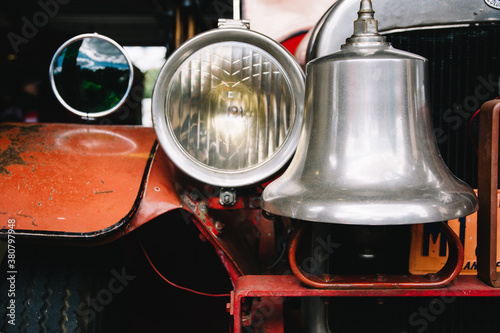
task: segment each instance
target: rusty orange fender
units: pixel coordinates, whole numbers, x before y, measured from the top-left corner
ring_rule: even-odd
[[[0,235],[5,234],[12,225],[17,235],[22,235],[47,238],[94,239],[106,236],[118,237],[134,229],[155,217],[168,211],[181,207],[181,203],[170,182],[166,157],[158,146],[153,128],[134,126],[102,126],[63,124],[26,124],[8,123],[0,125]]]

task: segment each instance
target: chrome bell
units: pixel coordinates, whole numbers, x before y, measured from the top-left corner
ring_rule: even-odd
[[[346,224],[373,225],[412,224],[450,220],[473,213],[477,208],[477,199],[473,190],[451,173],[440,156],[435,139],[428,103],[427,60],[423,57],[393,48],[379,33],[370,1],[363,0],[354,25],[354,32],[338,52],[311,61],[307,66],[304,124],[296,154],[286,172],[266,188],[263,194],[263,209],[269,213],[302,220]]]

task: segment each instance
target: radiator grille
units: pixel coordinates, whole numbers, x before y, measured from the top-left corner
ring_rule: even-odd
[[[397,48],[424,56],[429,60],[430,105],[432,111],[436,137],[442,157],[452,172],[473,187],[477,189],[477,157],[468,133],[468,123],[472,116],[484,102],[499,96],[500,64],[500,25],[473,25],[469,27],[407,31],[387,35],[388,40]],[[477,145],[478,125],[478,117],[472,122],[472,133]]]

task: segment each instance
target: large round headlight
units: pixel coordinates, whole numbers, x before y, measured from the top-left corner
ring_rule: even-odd
[[[291,54],[273,40],[260,34],[244,28],[225,28],[208,31],[191,39],[172,54],[160,72],[153,93],[153,121],[160,144],[175,164],[187,174],[208,184],[224,187],[235,187],[258,183],[274,174],[285,165],[295,151],[302,123],[304,91],[304,74]]]

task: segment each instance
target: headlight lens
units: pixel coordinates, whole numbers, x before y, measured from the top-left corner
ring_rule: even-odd
[[[158,78],[153,96],[153,114],[155,126],[162,147],[177,166],[193,177],[216,186],[241,186],[259,182],[276,172],[288,161],[296,147],[302,121],[304,81],[303,73],[291,55],[270,39],[249,30],[224,28],[212,31],[194,38],[174,53],[164,66]]]

